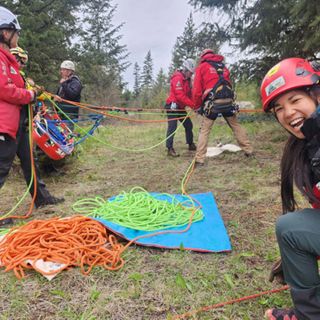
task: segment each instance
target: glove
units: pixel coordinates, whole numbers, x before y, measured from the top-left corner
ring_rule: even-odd
[[[285,282],[284,278],[282,266],[282,262],[281,259],[278,259],[273,265],[271,269],[271,271],[269,277],[269,281],[272,282],[276,279],[279,283],[283,285],[287,283]]]
[[[171,102],[170,109],[172,110],[176,110],[178,107],[176,103],[175,102]]]
[[[305,121],[301,129],[301,130],[305,137],[307,141],[307,145],[308,157],[310,159],[311,169],[315,175],[320,181],[320,106],[318,106],[315,112],[307,119]]]

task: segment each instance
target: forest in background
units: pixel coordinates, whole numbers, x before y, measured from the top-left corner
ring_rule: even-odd
[[[213,12],[212,17],[219,17],[219,21],[224,21],[223,26],[214,21],[204,23],[199,26],[195,25],[192,14],[187,19],[183,33],[177,37],[176,42],[172,50],[172,58],[169,70],[160,67],[159,73],[155,75],[151,49],[146,48],[146,54],[142,65],[129,60],[130,53],[125,43],[122,43],[122,27],[125,22],[115,26],[113,20],[117,7],[113,0],[5,0],[0,3],[13,11],[18,17],[23,29],[19,44],[29,52],[30,60],[26,72],[30,77],[50,91],[55,92],[59,78],[58,72],[61,61],[69,58],[77,63],[77,71],[84,85],[83,100],[94,104],[124,106],[158,107],[163,104],[168,92],[169,78],[173,70],[180,66],[183,59],[188,58],[196,59],[204,48],[212,48],[218,53],[223,45],[227,43],[236,52],[241,52],[242,59],[230,66],[238,88],[249,88],[243,92],[237,93],[240,98],[258,103],[258,87],[265,72],[278,61],[287,57],[298,56],[315,60],[319,51],[320,23],[320,5],[318,0],[290,0],[278,2],[272,2],[268,0],[189,0],[196,10],[200,10]],[[132,63],[134,67],[134,86],[132,90],[128,89],[122,75]]]

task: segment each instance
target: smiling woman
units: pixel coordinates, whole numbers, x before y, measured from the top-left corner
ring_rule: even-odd
[[[279,273],[280,268],[283,273],[284,278],[291,288],[291,294],[294,305],[293,309],[268,309],[265,317],[270,320],[290,320],[305,319],[314,320],[320,318],[320,278],[318,269],[317,258],[320,254],[320,133],[320,114],[318,105],[320,100],[319,74],[308,61],[298,58],[290,58],[280,62],[269,71],[263,80],[261,87],[261,93],[264,111],[272,111],[282,127],[287,130],[290,134],[281,162],[281,194],[284,214],[279,218],[276,225],[276,233],[281,255],[282,267],[273,270],[272,274]],[[313,209],[308,208],[294,212],[297,206],[294,196],[294,184],[307,199],[312,203]]]

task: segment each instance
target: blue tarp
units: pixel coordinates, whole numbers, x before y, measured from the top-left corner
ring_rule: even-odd
[[[139,239],[133,242],[140,245],[173,249],[181,249],[206,252],[222,252],[231,251],[231,247],[230,240],[214,199],[213,193],[209,192],[207,193],[191,194],[191,197],[196,200],[202,205],[202,209],[204,216],[203,220],[193,223],[188,231],[181,233],[167,232],[170,231],[177,231],[184,230],[187,226],[173,228],[164,230],[165,234],[161,234]],[[106,226],[111,231],[128,240],[132,240],[139,236],[143,236],[156,233],[153,231],[141,231],[128,228],[119,225],[102,219],[96,219]],[[169,200],[168,196],[156,194],[152,194],[155,198],[163,200]],[[175,195],[176,199],[182,202],[186,199],[184,195]]]

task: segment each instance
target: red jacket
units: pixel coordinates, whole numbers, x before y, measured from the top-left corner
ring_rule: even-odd
[[[192,94],[193,92],[193,100],[195,109],[198,109],[203,103],[207,95],[215,85],[219,78],[219,76],[215,68],[205,61],[206,60],[217,62],[221,62],[225,59],[222,55],[214,54],[206,54],[200,61],[198,66],[195,71],[195,75],[194,80]],[[230,74],[229,70],[225,67],[223,72],[224,78],[230,82]]]
[[[175,71],[171,78],[170,83],[170,92],[169,96],[166,101],[166,104],[171,104],[169,103],[173,102],[177,103],[179,109],[185,109],[186,105],[192,108],[194,105],[192,99],[192,94],[190,84],[190,79],[185,78],[184,74],[180,71]]]
[[[30,103],[33,97],[32,92],[25,89],[24,81],[19,72],[19,67],[13,55],[0,47],[0,133],[5,133],[9,135],[13,138],[16,138],[16,134],[19,126],[20,114],[21,105]]]

